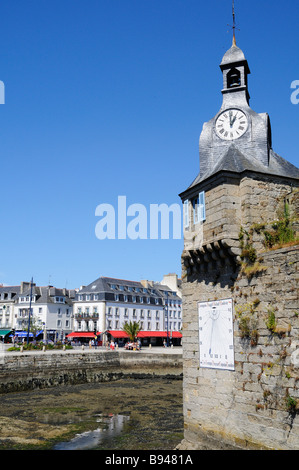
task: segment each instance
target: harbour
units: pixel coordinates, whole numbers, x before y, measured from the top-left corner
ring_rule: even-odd
[[[125,378],[108,382],[66,385],[38,390],[9,393],[1,396],[0,424],[0,450],[173,450],[183,440],[183,413],[182,380],[178,375],[177,379],[160,376],[144,378]]]

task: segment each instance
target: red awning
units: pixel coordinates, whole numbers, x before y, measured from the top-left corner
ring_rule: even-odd
[[[75,338],[76,337],[94,338],[95,336],[94,332],[73,332],[65,336],[71,338],[71,337]],[[96,336],[100,336],[101,334],[101,332],[97,332],[96,335]]]
[[[181,333],[178,331],[172,331],[170,334],[171,337],[176,338],[182,338],[182,333]]]
[[[137,335],[137,337],[141,338],[152,337],[163,337],[167,338],[167,332],[165,331],[140,331]],[[128,334],[121,330],[109,330],[106,332],[110,334],[115,338],[129,338]],[[182,334],[180,332],[176,331],[169,331],[168,334],[169,338],[182,338]]]
[[[167,337],[167,332],[165,331],[140,331],[137,336],[141,338],[150,337]],[[180,332],[176,331],[169,331],[168,334],[169,338],[182,338],[182,334]]]
[[[129,335],[123,331],[119,330],[108,330],[110,331],[106,331],[113,336],[115,338],[129,338]]]

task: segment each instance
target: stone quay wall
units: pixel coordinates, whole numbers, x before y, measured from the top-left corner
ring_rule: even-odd
[[[70,385],[85,383],[108,381],[126,377],[133,377],[140,378],[153,376],[168,376],[174,378],[182,379],[182,354],[170,353],[153,353],[129,351],[117,351],[91,350],[81,351],[67,350],[65,351],[46,351],[15,353],[5,352],[0,357],[0,394],[54,386],[66,384]]]
[[[183,332],[183,355],[184,375],[183,380],[185,433],[181,448],[191,449],[214,448],[245,448],[299,450],[299,297],[298,293],[299,263],[299,246],[291,246],[262,253],[261,270],[249,276],[242,272],[241,267],[224,266],[221,271],[210,269],[205,273],[195,272],[187,274],[183,263],[183,284],[182,288],[184,309]],[[235,371],[199,368],[199,340],[198,301],[218,300],[233,298]]]

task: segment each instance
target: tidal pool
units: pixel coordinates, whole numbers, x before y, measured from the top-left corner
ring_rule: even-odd
[[[32,449],[81,450],[172,450],[183,440],[183,413],[182,380],[155,377],[143,379],[124,379],[111,382],[70,386],[61,386],[53,388],[1,395],[0,400],[0,450],[11,449]]]

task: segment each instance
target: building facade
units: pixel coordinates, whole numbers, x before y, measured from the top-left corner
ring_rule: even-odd
[[[72,303],[75,297],[75,290],[59,289],[52,286],[37,286],[33,283],[31,288],[31,282],[22,282],[20,286],[6,286],[0,287],[0,327],[8,334],[14,329],[17,337],[26,337],[29,324],[30,330],[35,332],[41,340],[41,338],[55,341],[64,339],[65,335],[72,331]]]
[[[77,293],[73,306],[74,316],[74,338],[76,332],[80,333],[96,331],[100,335],[106,332],[114,337],[122,337],[115,332],[121,332],[126,322],[139,322],[141,330],[148,333],[148,338],[156,337],[155,333],[169,331],[170,338],[173,332],[180,332],[182,325],[182,301],[176,292],[164,285],[150,281],[136,281],[101,277],[87,286],[83,286]]]

